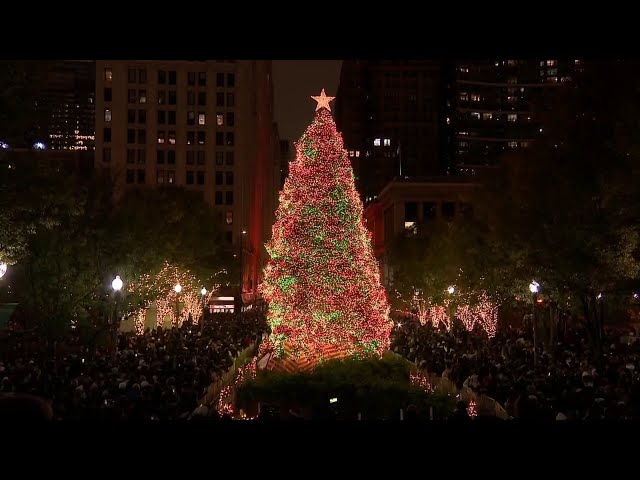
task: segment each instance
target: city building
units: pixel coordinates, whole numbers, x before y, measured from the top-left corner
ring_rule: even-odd
[[[448,70],[449,78],[453,77],[455,86],[452,101],[453,148],[455,171],[462,174],[476,174],[479,168],[494,166],[505,151],[530,148],[535,139],[544,133],[544,127],[536,114],[539,109],[552,104],[559,88],[571,81],[576,69],[581,69],[581,62],[577,60],[544,59],[540,60],[482,60],[458,61],[450,65],[455,71]]]
[[[338,130],[342,133],[346,150],[353,164],[357,187],[365,203],[372,201],[385,185],[396,177],[412,177],[447,173],[442,161],[446,147],[447,136],[442,128],[447,125],[446,90],[441,62],[431,60],[419,61],[369,61],[347,60],[343,62],[335,106],[335,117]]]
[[[273,91],[270,61],[199,61],[101,60],[96,62],[96,168],[109,171],[116,184],[116,197],[131,188],[181,187],[201,191],[206,202],[216,210],[217,220],[224,230],[227,247],[242,259],[242,293],[250,296],[255,291],[266,255],[264,245],[270,232],[276,201],[278,172],[272,172],[278,162],[278,148],[273,118]]]
[[[386,185],[379,193],[376,199],[367,205],[364,212],[365,223],[372,235],[372,244],[375,256],[380,260],[383,280],[389,278],[388,266],[385,260],[385,252],[391,241],[401,234],[416,235],[418,225],[428,226],[432,222],[450,219],[457,215],[473,215],[472,194],[477,185],[464,177],[417,177],[406,179],[395,179]]]
[[[286,179],[288,175],[289,169],[289,162],[293,160],[295,152],[291,149],[291,145],[289,141],[280,139],[279,144],[279,157],[280,161],[279,165],[280,179],[280,188],[282,188]]]

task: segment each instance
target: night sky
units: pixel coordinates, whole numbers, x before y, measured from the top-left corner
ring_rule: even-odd
[[[316,103],[309,96],[318,95],[323,87],[326,91],[327,96],[335,96],[337,89],[342,60],[274,60],[273,64],[275,107],[275,118],[278,123],[280,138],[292,141],[297,141],[313,118]]]

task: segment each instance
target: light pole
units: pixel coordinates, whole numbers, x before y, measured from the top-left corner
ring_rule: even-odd
[[[174,290],[176,294],[176,310],[175,308],[176,314],[176,325],[174,326],[178,327],[179,315],[179,294],[181,293],[182,289],[182,288],[179,282],[174,286]]]
[[[534,366],[537,366],[537,343],[536,322],[535,307],[540,286],[539,283],[534,280],[533,279],[529,286],[529,289],[532,295],[532,324],[533,338],[534,360]]]
[[[112,337],[113,335],[114,354],[117,350],[117,333],[119,326],[119,300],[120,292],[123,286],[123,282],[118,274],[112,281],[111,285],[114,292],[115,302],[115,307]]]
[[[448,306],[448,311],[450,323],[450,327],[452,327],[454,322],[454,320],[453,299],[451,298],[450,297]],[[448,294],[452,296],[455,292],[455,287],[453,286],[449,286],[447,290]]]
[[[202,296],[202,314],[200,322],[200,327],[202,331],[203,328],[206,310],[206,300],[207,288],[203,287],[200,292]]]

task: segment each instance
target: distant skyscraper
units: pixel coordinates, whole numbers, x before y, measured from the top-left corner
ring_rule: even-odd
[[[446,87],[442,77],[441,62],[429,60],[423,61],[348,61],[343,61],[335,108],[336,123],[343,136],[346,148],[353,164],[358,188],[363,199],[369,201],[375,197],[389,181],[398,176],[424,176],[445,173],[446,139],[442,129],[446,124]]]

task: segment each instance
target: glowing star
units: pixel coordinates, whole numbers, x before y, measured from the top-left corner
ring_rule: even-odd
[[[330,102],[336,98],[334,97],[330,97],[326,96],[325,89],[323,88],[320,96],[311,96],[311,98],[318,102],[316,107],[316,111],[321,110],[319,109],[325,108],[330,111],[331,111],[331,109],[329,103]]]

